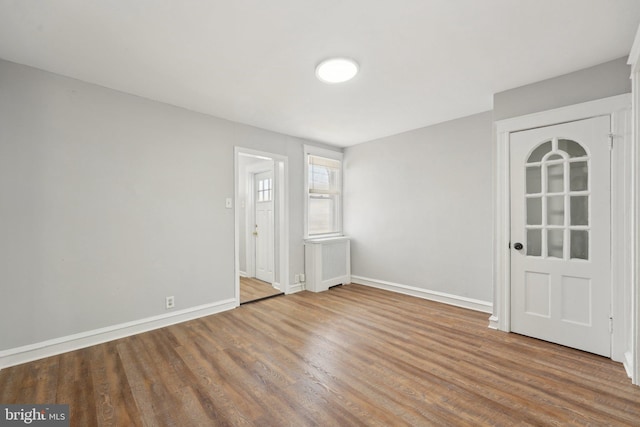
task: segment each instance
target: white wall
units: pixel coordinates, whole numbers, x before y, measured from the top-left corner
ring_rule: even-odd
[[[491,181],[492,125],[492,112],[487,112],[350,147],[345,150],[344,220],[346,234],[352,238],[352,275],[488,302],[492,299],[492,187]]]
[[[290,278],[303,271],[302,215],[303,175],[303,140],[207,116],[17,64],[0,61],[0,284],[3,306],[0,315],[0,351],[166,313],[164,306],[165,296],[175,295],[176,311],[234,297],[234,211],[225,208],[225,198],[234,196],[233,147],[237,145],[288,156],[290,169]]]

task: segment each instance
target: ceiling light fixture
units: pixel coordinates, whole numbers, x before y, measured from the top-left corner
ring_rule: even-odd
[[[331,58],[323,61],[316,67],[316,77],[323,82],[331,84],[345,82],[352,79],[359,72],[359,66],[353,59],[347,58]]]

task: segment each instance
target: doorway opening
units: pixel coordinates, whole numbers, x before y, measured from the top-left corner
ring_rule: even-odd
[[[284,294],[288,289],[288,261],[287,180],[287,159],[280,155],[236,147],[235,152],[235,254],[236,306]]]

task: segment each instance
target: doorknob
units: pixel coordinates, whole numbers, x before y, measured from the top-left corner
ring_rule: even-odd
[[[259,235],[258,234],[257,230],[256,232],[255,230],[252,234],[255,236]]]
[[[523,244],[518,242],[513,245],[514,249],[518,250],[522,250],[523,248]]]

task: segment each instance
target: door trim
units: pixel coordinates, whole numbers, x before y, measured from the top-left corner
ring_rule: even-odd
[[[274,207],[277,211],[275,241],[277,242],[278,270],[274,285],[286,294],[293,292],[289,282],[290,273],[289,268],[289,192],[289,161],[287,156],[246,148],[235,146],[234,151],[234,238],[235,245],[234,254],[235,308],[240,305],[239,237],[240,233],[239,206],[240,195],[239,180],[239,158],[241,154],[262,157],[274,160],[274,178],[277,182],[275,193]]]
[[[632,270],[632,278],[633,288],[631,297],[632,301],[632,324],[631,351],[629,356],[632,380],[634,384],[640,385],[640,175],[639,171],[640,165],[640,27],[639,27],[627,62],[631,67],[633,124],[633,139],[631,151],[632,191],[631,209],[633,212],[631,234],[634,240],[632,254],[633,265]]]
[[[625,94],[509,119],[494,122],[495,141],[493,148],[494,170],[493,174],[494,192],[494,208],[493,239],[494,259],[493,278],[494,284],[493,313],[489,320],[489,328],[510,332],[511,328],[510,307],[511,298],[510,291],[510,260],[511,252],[508,247],[510,239],[510,153],[509,140],[512,132],[553,125],[605,115],[610,115],[615,149],[612,153],[612,214],[611,234],[612,242],[612,312],[613,316],[612,359],[621,362],[626,361],[625,353],[629,352],[628,344],[630,335],[630,310],[624,310],[624,297],[631,294],[631,253],[632,241],[630,232],[631,214],[628,203],[632,200],[631,187],[630,151],[631,141],[631,94]]]

